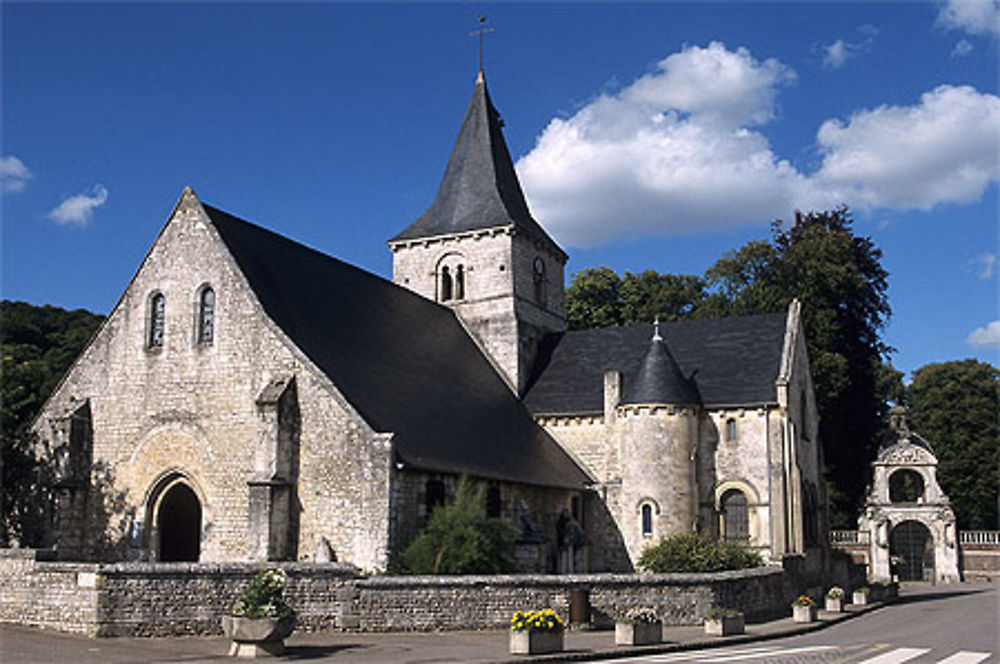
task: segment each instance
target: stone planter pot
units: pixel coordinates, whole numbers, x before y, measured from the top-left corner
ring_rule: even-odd
[[[541,654],[562,651],[564,647],[564,630],[519,630],[510,632],[509,649],[510,654],[525,655]]]
[[[228,656],[248,658],[281,655],[284,651],[284,639],[291,635],[296,625],[295,617],[280,620],[269,618],[252,618],[229,616],[223,616],[222,625],[224,634],[233,641]]]
[[[835,598],[827,597],[825,600],[825,610],[829,612],[839,613],[843,611],[843,598]]]
[[[717,618],[705,618],[705,632],[707,635],[720,636],[725,636],[743,634],[745,631],[745,624],[744,617],[741,613],[740,615],[724,616]]]
[[[799,623],[807,623],[814,622],[817,617],[817,609],[815,605],[809,606],[800,606],[796,605],[792,607],[793,611],[793,621]]]
[[[869,602],[869,597],[868,593],[858,591],[854,591],[852,595],[852,603],[856,605],[867,605]]]
[[[654,623],[638,622],[634,623],[624,622],[616,622],[615,631],[615,645],[635,646],[648,645],[660,643],[662,639],[662,622],[658,621]]]

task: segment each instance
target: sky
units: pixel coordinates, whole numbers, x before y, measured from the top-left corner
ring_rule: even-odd
[[[478,64],[478,18],[486,15],[485,75],[533,215],[568,252],[567,278],[588,267],[701,274],[726,252],[770,236],[770,223],[802,211],[850,205],[856,234],[869,237],[883,253],[893,314],[884,336],[896,367],[908,373],[928,363],[974,358],[1000,365],[998,290],[1000,143],[999,0],[937,2],[535,3],[2,3],[2,96],[0,100],[0,297],[109,314],[187,185],[201,200],[391,279],[391,253],[384,242],[421,214],[434,197],[474,85]]]

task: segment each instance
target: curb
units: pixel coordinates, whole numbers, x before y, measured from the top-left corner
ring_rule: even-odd
[[[892,602],[876,602],[838,614],[827,614],[827,618],[811,623],[797,624],[787,629],[780,629],[770,633],[746,634],[729,637],[718,637],[681,643],[670,643],[640,647],[617,647],[613,649],[582,651],[566,651],[544,655],[514,656],[491,661],[487,664],[508,664],[516,662],[574,662],[624,658],[708,649],[772,640],[800,635],[818,631],[882,608]]]

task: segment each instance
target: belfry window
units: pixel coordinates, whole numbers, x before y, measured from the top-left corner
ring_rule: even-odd
[[[457,252],[449,252],[439,259],[436,266],[436,278],[437,282],[436,289],[438,302],[444,302],[459,301],[465,299],[467,291],[468,266],[463,255]]]
[[[150,301],[150,307],[147,346],[150,348],[161,348],[164,344],[165,322],[165,296],[161,293],[155,293]]]
[[[453,287],[453,280],[450,269],[447,265],[441,268],[440,279],[440,301],[445,302],[450,301],[453,297],[454,288]]]
[[[465,279],[464,266],[460,264],[456,266],[454,281],[454,297],[458,300],[464,299]]]
[[[215,299],[214,290],[210,287],[205,287],[202,291],[199,300],[198,335],[198,342],[204,344],[211,344],[214,340]]]

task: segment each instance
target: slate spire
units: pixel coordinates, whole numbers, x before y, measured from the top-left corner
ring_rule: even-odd
[[[564,253],[531,216],[502,133],[502,121],[490,98],[484,75],[480,71],[458,136],[437,195],[426,212],[389,242],[422,238],[511,225],[554,247],[560,255]]]
[[[671,404],[684,405],[699,404],[701,400],[697,389],[692,380],[685,378],[660,333],[658,319],[654,324],[654,333],[650,341],[650,345],[642,361],[631,389],[626,399],[626,403],[639,404]]]

